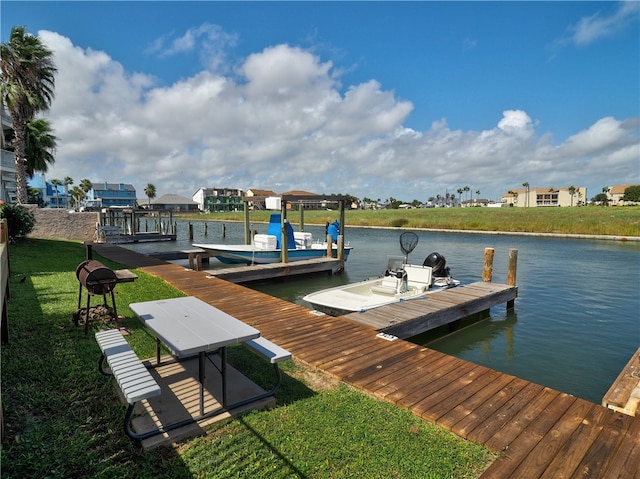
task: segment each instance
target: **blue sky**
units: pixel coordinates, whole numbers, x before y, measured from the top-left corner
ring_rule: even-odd
[[[56,97],[48,116],[59,139],[55,165],[47,177],[132,183],[141,194],[147,183],[155,184],[158,194],[175,193],[189,197],[200,186],[271,189],[277,192],[299,189],[320,193],[348,193],[360,197],[422,200],[466,186],[493,200],[526,181],[534,188],[585,186],[590,198],[607,185],[640,183],[640,2],[150,2],[32,2],[1,1],[1,40],[6,42],[12,25],[24,25],[52,48],[58,69]]]

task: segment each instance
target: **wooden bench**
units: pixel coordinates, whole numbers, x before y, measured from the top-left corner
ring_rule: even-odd
[[[161,431],[151,431],[151,433],[137,434],[132,431],[130,423],[135,404],[139,401],[160,395],[161,388],[145,366],[135,353],[119,331],[116,328],[95,333],[95,337],[102,352],[98,367],[101,374],[114,376],[129,406],[125,415],[124,424],[125,434],[134,439],[142,439]],[[111,372],[106,371],[104,367],[105,359]]]

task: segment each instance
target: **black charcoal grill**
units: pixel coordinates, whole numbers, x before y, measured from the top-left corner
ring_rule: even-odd
[[[113,317],[117,319],[117,313],[114,293],[114,289],[118,281],[117,277],[115,272],[97,260],[87,259],[78,265],[76,269],[76,276],[79,282],[78,310],[73,316],[74,324],[78,325],[82,311],[81,307],[83,286],[87,291],[87,300],[85,314],[85,336],[88,332],[91,296],[102,296],[105,308],[108,309],[106,296],[110,294],[112,303]]]

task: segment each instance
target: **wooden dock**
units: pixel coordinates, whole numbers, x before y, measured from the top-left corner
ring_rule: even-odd
[[[343,261],[332,258],[317,258],[315,259],[304,260],[287,263],[275,263],[245,266],[237,266],[221,269],[210,269],[205,271],[211,276],[235,283],[241,283],[276,278],[282,278],[294,276],[321,273],[334,274],[343,269],[344,265]]]
[[[502,454],[482,475],[481,479],[512,479],[579,477],[602,478],[640,478],[640,419],[564,393],[402,340],[388,341],[376,337],[377,329],[343,317],[318,316],[304,307],[216,278],[172,264],[148,263],[148,258],[130,251],[119,252],[101,247],[95,247],[97,254],[161,278],[188,295],[193,295],[259,329],[262,335],[292,352],[295,359],[325,371],[338,379],[380,399],[410,410],[416,415],[451,431],[460,437],[485,445]]]
[[[619,412],[633,416],[636,416],[640,402],[640,348],[638,348],[603,398],[602,405]]]
[[[512,301],[517,297],[517,287],[487,282],[476,282],[468,285],[460,286],[430,294],[416,299],[394,303],[363,312],[350,313],[347,318],[372,327],[382,332],[404,339],[411,337],[489,309],[494,306]]]

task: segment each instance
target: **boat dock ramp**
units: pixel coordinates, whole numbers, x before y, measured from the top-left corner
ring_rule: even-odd
[[[388,341],[378,338],[376,329],[345,317],[318,316],[306,308],[208,275],[117,247],[98,245],[94,250],[104,257],[163,279],[185,294],[194,296],[259,329],[263,336],[290,351],[296,360],[318,369],[381,400],[406,408],[419,417],[445,428],[460,437],[482,444],[499,453],[499,457],[481,474],[480,479],[524,479],[570,477],[615,478],[637,478],[640,470],[640,419],[558,391],[402,340]]]

